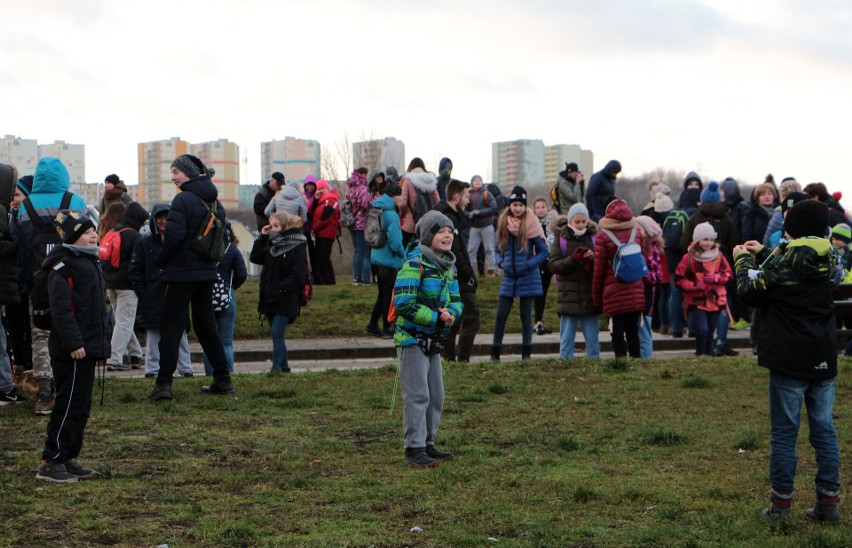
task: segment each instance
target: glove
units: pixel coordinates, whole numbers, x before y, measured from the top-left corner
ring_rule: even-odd
[[[572,255],[572,259],[577,262],[582,262],[585,258],[584,256],[586,251],[583,247],[577,247],[579,248],[575,249]]]
[[[703,281],[696,283],[696,289],[702,291],[703,293],[706,289],[706,285],[704,281]]]
[[[708,284],[712,284],[717,283],[718,279],[717,275],[713,273],[706,273],[704,277],[704,282]]]

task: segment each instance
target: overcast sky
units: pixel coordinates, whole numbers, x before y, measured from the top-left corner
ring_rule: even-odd
[[[709,178],[733,177],[755,184],[769,171],[779,179],[792,174],[801,182],[821,181],[852,198],[852,186],[847,175],[852,81],[852,4],[839,0],[708,0],[535,0],[439,1],[381,0],[202,1],[0,0],[0,135],[9,133],[46,143],[58,139],[86,146],[86,178],[92,183],[115,171],[128,183],[137,183],[137,143],[178,136],[193,143],[227,137],[248,157],[247,183],[260,183],[259,142],[289,136],[319,140],[328,152],[342,133],[397,137],[406,143],[406,160],[421,155],[430,170],[443,155],[453,159],[456,177],[490,173],[491,142],[528,138],[551,144],[578,144],[594,152],[597,170],[612,158],[621,160],[626,175],[635,176],[657,167],[697,171]]]

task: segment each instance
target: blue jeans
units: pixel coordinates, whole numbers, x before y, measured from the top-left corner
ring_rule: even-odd
[[[727,336],[730,322],[726,308],[720,311],[717,325],[716,346],[724,347],[727,343]]]
[[[669,311],[670,329],[671,333],[683,333],[683,296],[682,289],[675,284],[674,277],[673,275],[670,284]]]
[[[353,260],[353,275],[356,282],[370,284],[372,280],[370,257],[370,249],[366,244],[363,230],[353,230],[351,233],[354,251]]]
[[[639,328],[640,358],[652,358],[653,350],[652,318],[652,316],[642,316],[642,323]]]
[[[803,399],[806,407],[810,433],[809,440],[814,449],[817,468],[815,487],[817,493],[832,495],[840,490],[839,473],[839,448],[835,429],[832,418],[832,410],[835,398],[835,379],[819,381],[801,380],[770,373],[769,386],[769,405],[771,424],[771,438],[770,475],[771,487],[776,491],[783,494],[793,493],[795,472],[797,467],[796,444],[800,423],[801,406]]]
[[[228,366],[229,372],[233,374],[234,368],[234,356],[233,337],[237,305],[233,288],[230,289],[231,301],[227,309],[220,312],[215,312],[218,333],[223,345]],[[206,376],[212,376],[213,370],[205,353],[203,360],[204,368]]]
[[[711,312],[699,309],[696,309],[689,312],[689,329],[696,339],[696,355],[713,355],[713,335],[718,323],[719,311],[715,311]]]
[[[499,296],[497,314],[493,336],[493,346],[501,347],[505,329],[505,325],[512,307],[514,301],[514,297]],[[520,315],[522,330],[522,345],[532,345],[532,310],[535,298],[533,297],[520,297]]]
[[[273,342],[272,371],[289,371],[285,334],[286,328],[289,323],[289,318],[281,315],[273,315],[270,320],[271,334]]]
[[[578,324],[582,327],[586,348],[586,357],[590,358],[599,359],[600,354],[598,316],[596,314],[579,316],[567,315],[560,316],[560,358],[569,359],[574,357],[575,340],[578,326]]]

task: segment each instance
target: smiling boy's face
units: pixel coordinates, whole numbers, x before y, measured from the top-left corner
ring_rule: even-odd
[[[83,247],[98,247],[98,236],[96,230],[92,227],[90,227],[72,244]]]
[[[449,251],[451,249],[454,237],[453,229],[450,227],[441,227],[434,236],[431,242],[430,247],[432,250],[439,254]]]

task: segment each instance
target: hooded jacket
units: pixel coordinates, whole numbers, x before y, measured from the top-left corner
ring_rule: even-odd
[[[835,260],[829,240],[824,238],[799,238],[787,244],[779,255],[773,255],[753,280],[749,275],[749,270],[757,270],[758,264],[747,251],[737,255],[735,263],[738,296],[744,304],[759,308],[761,320],[757,329],[758,364],[780,375],[805,380],[822,380],[834,378],[837,372],[836,328],[833,307]]]
[[[699,175],[694,171],[690,171],[685,177],[683,183],[683,189],[686,191],[690,182],[694,181],[698,183],[698,188],[699,194],[703,189],[703,183]]]
[[[292,180],[277,192],[264,210],[264,216],[268,219],[274,212],[282,211],[288,214],[301,217],[303,221],[307,221],[307,207],[304,199],[296,184]]]
[[[0,164],[0,304],[21,303],[21,296],[19,290],[19,282],[20,272],[18,260],[18,247],[12,236],[9,221],[9,210],[17,180],[17,171],[12,165]]]
[[[418,192],[429,194],[433,207],[440,201],[439,193],[437,189],[437,179],[433,173],[425,171],[421,168],[416,168],[410,172],[406,172],[403,177],[401,186],[402,192],[400,199],[402,206],[401,216],[402,224],[402,230],[410,234],[415,233],[415,226],[417,219],[414,218],[414,212],[417,195]]]
[[[340,215],[339,204],[339,196],[336,189],[332,189],[319,196],[315,196],[311,206],[311,220],[313,230],[317,238],[336,239],[338,232]]]
[[[348,190],[346,197],[349,201],[354,220],[354,224],[350,230],[355,231],[363,231],[366,223],[366,215],[371,206],[371,199],[369,191],[367,178],[360,173],[354,172],[347,181]]]
[[[607,316],[642,311],[645,305],[644,283],[642,279],[632,282],[623,282],[616,279],[612,266],[618,246],[603,232],[596,237],[592,289],[592,299],[595,307],[600,307]],[[599,228],[610,230],[622,244],[627,243],[632,230],[636,226],[636,222],[628,205],[622,200],[618,199],[610,203],[606,211],[606,215],[599,224]],[[642,245],[642,232],[637,228],[634,240],[637,244]]]
[[[743,235],[743,218],[749,209],[749,204],[742,198],[738,182],[734,179],[728,176],[721,184],[721,188],[724,193],[726,207],[729,215],[733,221],[742,242],[746,241]]]
[[[397,270],[401,269],[405,256],[405,249],[402,243],[402,235],[399,216],[396,211],[394,201],[389,195],[384,194],[372,201],[372,206],[382,210],[382,226],[386,236],[385,247],[370,249],[371,264],[388,267]]]
[[[53,248],[41,267],[49,271],[48,280],[48,290],[52,323],[48,343],[48,347],[52,360],[71,361],[70,352],[82,347],[85,349],[86,359],[100,360],[110,357],[110,333],[105,306],[106,296],[106,289],[97,254],[87,255],[60,244]]]
[[[223,206],[217,200],[218,192],[210,177],[203,176],[184,182],[180,187],[181,191],[174,197],[168,214],[163,244],[156,261],[162,270],[162,280],[168,283],[214,282],[217,280],[216,261],[201,257],[189,244],[190,240],[195,237],[208,213],[208,205],[215,207],[217,216],[224,224],[226,212]]]
[[[118,268],[113,267],[109,260],[102,260],[101,264],[107,288],[114,290],[129,290],[134,288],[128,275],[133,251],[136,245],[142,238],[139,231],[148,218],[148,212],[137,202],[131,202],[125,211],[121,221],[114,230],[119,233],[120,242],[120,262]]]
[[[573,204],[583,202],[585,191],[584,187],[585,185],[584,179],[576,182],[570,179],[566,169],[559,173],[557,180],[557,189],[559,201],[558,213],[564,215],[566,214]]]
[[[254,242],[250,255],[250,261],[255,264],[262,265],[259,294],[258,313],[265,315],[271,323],[273,317],[278,315],[288,317],[290,325],[295,322],[300,312],[300,288],[306,278],[308,270],[308,263],[306,247],[306,243],[301,243],[283,254],[275,257],[268,250],[269,234],[261,234]],[[301,228],[292,228],[283,233],[302,234]]]
[[[482,228],[493,225],[496,217],[500,211],[495,197],[484,184],[479,190],[470,189],[470,200],[465,210],[470,212],[471,217],[470,226],[476,228]]]
[[[162,247],[162,237],[157,230],[155,218],[162,213],[168,213],[171,208],[170,204],[160,203],[154,206],[149,219],[150,235],[140,239],[138,243],[133,249],[130,263],[128,267],[128,278],[139,299],[137,309],[140,319],[140,326],[144,329],[159,330],[163,301],[165,294],[166,285],[161,278],[160,270],[157,264],[157,258]]]
[[[590,220],[598,221],[605,216],[605,209],[604,204],[607,198],[615,194],[615,184],[617,174],[621,172],[621,164],[616,160],[612,160],[607,163],[603,169],[593,174],[589,181],[586,193],[586,204],[588,208]]]
[[[724,309],[727,304],[727,292],[726,285],[733,275],[730,265],[721,252],[714,260],[702,262],[694,256],[694,245],[688,253],[683,256],[675,271],[675,282],[683,290],[683,302],[688,312],[697,309],[713,312]],[[715,277],[715,281],[709,283],[705,278],[709,273]]]
[[[576,236],[575,232],[568,224],[567,217],[561,215],[550,225],[555,237],[549,251],[548,266],[550,272],[557,275],[557,315],[562,316],[568,315],[575,316],[600,314],[600,308],[594,305],[592,298],[593,264],[594,258],[587,259],[575,255],[579,248],[595,250],[595,239],[599,238],[597,225],[592,221],[588,223],[586,232],[580,236]]]
[[[739,242],[739,236],[732,220],[727,213],[727,208],[724,202],[707,202],[699,205],[698,212],[690,216],[681,239],[681,250],[688,250],[692,240],[695,227],[700,223],[709,222],[714,228],[717,234],[716,240],[720,245],[720,250],[731,263],[733,249]]]

